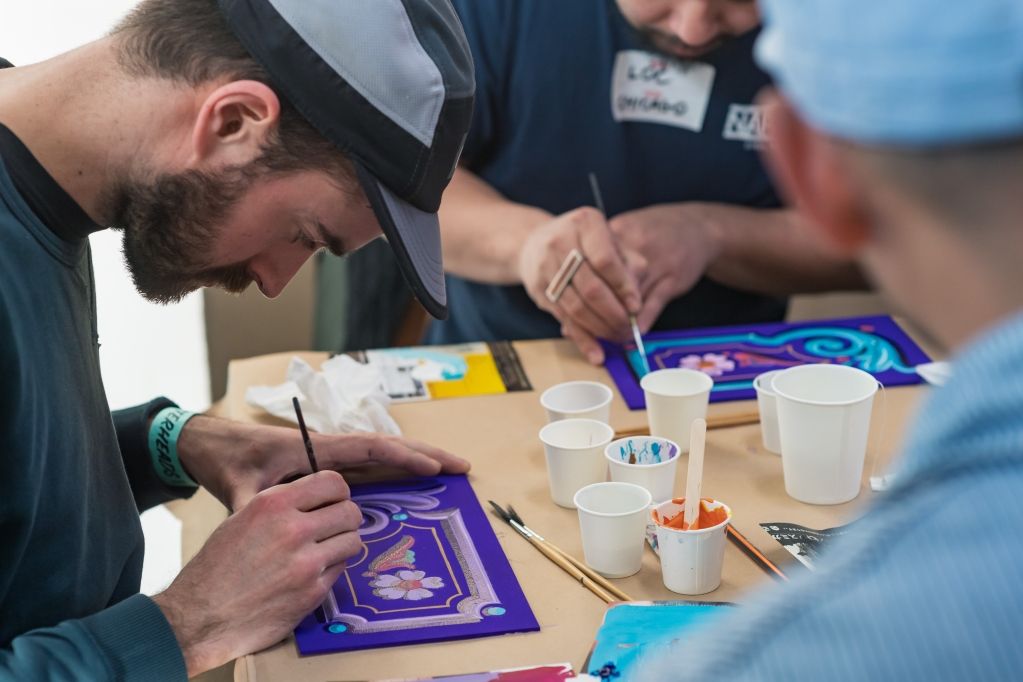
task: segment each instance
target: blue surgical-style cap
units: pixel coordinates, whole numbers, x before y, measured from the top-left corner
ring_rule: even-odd
[[[1023,0],[759,0],[765,25],[756,45],[756,58],[808,123],[823,132],[854,141],[902,146],[938,146],[986,141],[1023,136]]]

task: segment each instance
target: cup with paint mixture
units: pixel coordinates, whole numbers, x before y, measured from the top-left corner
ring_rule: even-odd
[[[652,497],[645,488],[631,483],[619,482],[605,482],[592,484],[581,489],[574,495],[574,502],[578,512],[585,563],[598,573],[609,578],[625,577],[637,573],[641,568],[647,516]]]
[[[572,418],[591,419],[608,423],[610,415],[610,406],[613,395],[611,389],[602,383],[589,381],[571,381],[558,384],[547,389],[541,396],[540,402],[546,411],[549,422]]]
[[[670,440],[679,445],[681,453],[688,452],[690,439],[690,426],[696,418],[706,418],[710,392],[714,382],[706,373],[686,368],[670,368],[657,370],[645,375],[640,382],[644,392],[651,435]]]
[[[771,382],[776,375],[780,374],[782,370],[775,370],[762,373],[754,379],[753,384],[757,397],[763,446],[768,452],[781,455],[781,449],[776,398]]]
[[[578,490],[590,484],[605,481],[607,477],[607,463],[603,452],[614,436],[614,430],[605,423],[592,419],[566,419],[546,424],[538,434],[544,446],[548,472],[550,490],[553,501],[561,507],[574,508],[573,497]]]
[[[605,448],[605,456],[608,462],[611,480],[638,484],[650,492],[654,503],[673,498],[680,450],[677,444],[667,439],[651,436],[632,436],[613,441]]]
[[[786,493],[800,501],[813,504],[839,504],[853,499],[859,494],[868,439],[873,399],[878,387],[877,380],[870,374],[857,368],[831,364],[816,364],[789,368],[774,376],[771,383],[776,396],[783,469]]]
[[[731,512],[728,506],[716,500],[705,498],[701,499],[698,523],[693,527],[684,522],[685,498],[678,498],[658,504],[649,512],[656,529],[658,551],[662,569],[662,579],[666,588],[679,594],[698,595],[713,591],[720,586],[726,540],[726,530],[731,518]]]

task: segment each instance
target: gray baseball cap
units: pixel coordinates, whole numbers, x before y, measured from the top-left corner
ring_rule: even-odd
[[[444,320],[448,315],[437,210],[443,193],[455,170],[470,123],[475,87],[472,59],[462,27],[448,0],[217,0],[228,25],[249,52],[269,73],[274,85],[312,125],[354,162],[358,177],[406,279],[418,299],[433,316]]]

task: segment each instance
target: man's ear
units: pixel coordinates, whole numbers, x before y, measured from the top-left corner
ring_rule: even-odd
[[[770,141],[765,155],[767,163],[782,192],[788,196],[813,229],[818,230],[831,246],[844,255],[855,256],[869,239],[870,225],[864,197],[857,190],[855,179],[835,142],[808,126],[785,99],[772,89],[760,94],[758,101],[767,108],[768,125]]]
[[[192,133],[192,156],[190,166],[214,166],[243,165],[257,158],[279,122],[280,112],[280,102],[273,90],[259,81],[243,80],[230,82],[211,91],[200,105]]]

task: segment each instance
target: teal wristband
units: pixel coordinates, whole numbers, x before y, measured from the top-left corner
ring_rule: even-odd
[[[177,441],[185,425],[195,414],[176,407],[168,407],[160,411],[153,420],[149,430],[148,444],[153,463],[154,469],[161,480],[168,485],[178,487],[197,487],[198,485],[185,471],[180,462],[177,449]]]

